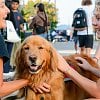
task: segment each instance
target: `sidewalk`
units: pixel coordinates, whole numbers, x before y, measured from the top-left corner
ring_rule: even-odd
[[[66,55],[75,54],[76,52],[74,48],[74,42],[73,41],[69,41],[69,42],[66,43],[66,42],[61,43],[59,42],[54,43],[53,45],[56,49],[57,51],[63,55]],[[92,50],[91,55],[94,55],[99,42],[100,41],[94,41],[93,49]],[[79,53],[79,48],[78,51]]]

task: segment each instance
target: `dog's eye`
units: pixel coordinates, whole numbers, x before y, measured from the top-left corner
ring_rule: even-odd
[[[38,47],[38,49],[43,49],[43,47]]]
[[[29,50],[29,47],[24,47],[25,50]]]

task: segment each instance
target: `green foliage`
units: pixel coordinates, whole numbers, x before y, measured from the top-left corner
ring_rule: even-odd
[[[26,20],[27,22],[30,17],[31,16],[34,14],[34,6],[33,8],[34,2],[30,1],[29,0],[28,4],[23,7],[21,11],[22,12],[22,16],[23,15],[25,20]]]
[[[54,3],[44,2],[43,2],[45,6],[45,10],[48,15],[48,18],[51,24],[51,29],[54,29],[56,26],[58,22],[57,12],[58,10],[56,8]],[[29,21],[30,17],[34,16],[36,13],[36,9],[34,7],[35,4],[40,2],[40,0],[35,0],[37,1],[32,2],[34,1],[29,1],[28,4],[23,7],[21,13],[22,11],[22,15],[23,15],[25,20],[28,21]]]

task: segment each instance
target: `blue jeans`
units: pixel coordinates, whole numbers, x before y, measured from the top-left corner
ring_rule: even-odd
[[[38,35],[44,38],[47,39],[47,33],[41,33],[43,34],[40,34]]]

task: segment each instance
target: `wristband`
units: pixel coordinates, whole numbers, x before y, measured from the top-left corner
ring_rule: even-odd
[[[92,57],[97,60],[98,63],[99,58],[95,57]]]

